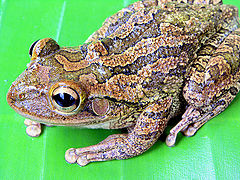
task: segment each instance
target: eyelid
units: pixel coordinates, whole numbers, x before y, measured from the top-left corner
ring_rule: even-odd
[[[33,50],[35,46],[39,40],[38,40],[34,42],[33,42],[30,47],[29,50],[29,54],[32,58]]]

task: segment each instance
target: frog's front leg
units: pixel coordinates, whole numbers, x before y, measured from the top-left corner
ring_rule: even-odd
[[[182,131],[185,135],[190,136],[194,135],[199,128],[209,120],[223,111],[227,108],[230,103],[235,97],[239,91],[240,87],[240,69],[239,71],[240,64],[239,57],[240,49],[240,29],[237,29],[224,40],[224,42],[219,45],[215,44],[216,48],[215,52],[211,54],[211,57],[208,61],[207,56],[200,56],[199,58],[190,69],[190,75],[186,84],[184,88],[184,96],[187,101],[190,105],[184,114],[181,121],[172,129],[166,140],[166,144],[169,146],[173,146],[175,142],[178,132]]]
[[[87,164],[91,162],[98,161],[104,161],[116,159],[125,159],[133,157],[138,155],[142,153],[148,149],[153,145],[164,130],[169,119],[170,108],[171,106],[172,100],[169,98],[159,101],[155,102],[148,106],[140,115],[135,125],[131,131],[127,134],[117,134],[111,135],[107,138],[101,142],[99,144],[83,148],[77,148],[79,149],[72,148],[66,151],[65,158],[67,162],[72,163],[77,163],[81,166],[85,166]]]

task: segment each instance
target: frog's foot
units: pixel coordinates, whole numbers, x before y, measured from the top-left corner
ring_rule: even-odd
[[[126,156],[123,155],[124,153],[120,151],[127,151],[128,143],[126,143],[127,139],[127,134],[115,134],[108,137],[108,138],[96,145],[91,146],[83,148],[76,148],[78,149],[72,148],[68,149],[65,154],[65,158],[67,162],[72,163],[70,164],[76,163],[81,166],[84,166],[91,162],[100,161],[104,161],[114,159],[126,159]],[[123,147],[118,147],[120,145]]]
[[[25,119],[24,124],[27,126],[26,131],[27,134],[32,137],[38,137],[41,133],[41,124],[31,120],[27,119]]]
[[[183,131],[187,131],[190,126],[188,126],[194,122],[192,121],[196,121],[196,120],[199,116],[200,115],[200,111],[196,109],[195,108],[190,106],[185,113],[184,112],[183,118],[175,127],[171,129],[169,134],[166,139],[166,144],[169,146],[174,146],[178,132]]]
[[[91,162],[98,161],[104,161],[116,159],[127,159],[141,154],[151,147],[157,140],[164,130],[166,126],[169,119],[170,109],[172,103],[172,99],[166,97],[166,99],[158,101],[149,105],[140,115],[137,121],[135,126],[130,129],[128,134],[117,134],[111,135],[101,142],[96,145],[91,146],[83,148],[76,149],[72,148],[66,151],[65,156],[66,161],[70,163],[76,163],[80,165],[80,166],[84,166]]]
[[[171,129],[169,134],[166,139],[166,144],[169,146],[174,146],[174,145],[176,141],[177,134],[181,131],[182,132],[187,136],[192,136],[196,133],[198,129],[204,125],[209,120],[220,113],[221,112],[226,109],[230,102],[220,103],[224,99],[220,99],[220,100],[214,103],[210,106],[209,105],[206,111],[205,111],[201,109],[190,106],[186,111],[183,116],[183,118],[175,127]],[[232,98],[231,95],[227,94],[226,95],[225,97]]]
[[[171,129],[169,134],[166,139],[166,144],[169,146],[173,146],[175,143],[178,132],[182,131],[186,136],[192,136],[196,133],[198,129],[204,125],[209,120],[220,113],[228,107],[229,103],[233,100],[236,95],[236,93],[232,94],[233,93],[229,90],[227,93],[222,96],[222,98],[217,101],[206,107],[198,108],[191,106],[189,106],[189,107],[183,115],[182,119],[175,127]],[[235,86],[237,90],[235,91],[238,91],[240,87],[240,83],[236,83],[239,85]]]

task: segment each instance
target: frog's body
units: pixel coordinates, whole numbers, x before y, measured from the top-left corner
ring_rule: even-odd
[[[12,85],[7,98],[9,103],[18,113],[37,122],[51,125],[74,126],[93,128],[104,128],[109,129],[128,128],[129,133],[110,136],[99,144],[85,148],[69,149],[66,153],[66,160],[71,163],[76,162],[82,166],[93,161],[101,161],[113,159],[126,159],[142,153],[152,146],[164,130],[169,119],[179,114],[183,114],[182,119],[171,131],[166,141],[169,146],[174,145],[177,132],[182,131],[189,136],[193,135],[204,123],[224,110],[238,93],[240,86],[240,33],[237,9],[232,6],[222,5],[220,0],[213,1],[210,5],[201,3],[201,0],[185,3],[146,0],[132,4],[106,20],[101,28],[92,35],[84,45],[71,48],[60,48],[54,40],[47,38],[34,43],[30,49],[31,61],[29,66]],[[39,124],[31,124],[31,127],[40,127]]]

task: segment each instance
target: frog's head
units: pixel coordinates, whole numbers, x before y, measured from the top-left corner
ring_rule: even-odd
[[[34,42],[31,46],[29,52],[31,60],[26,70],[13,82],[7,95],[7,100],[10,106],[18,113],[25,117],[45,124],[95,127],[104,127],[109,126],[109,121],[113,122],[122,118],[130,117],[134,110],[133,105],[127,105],[127,103],[122,103],[106,96],[104,93],[104,87],[100,85],[94,73],[94,69],[90,63],[91,59],[87,62],[90,64],[87,69],[85,65],[82,69],[79,65],[77,70],[75,64],[84,61],[84,54],[83,50],[67,48],[60,48],[58,44],[51,38],[47,38]],[[101,68],[100,72],[104,75],[108,74],[108,72]],[[69,64],[62,59],[60,58],[66,58]]]

